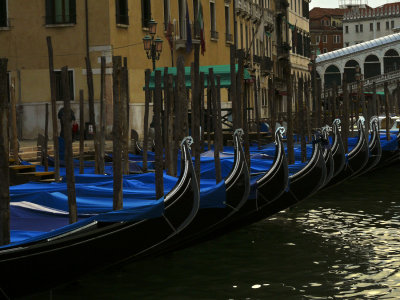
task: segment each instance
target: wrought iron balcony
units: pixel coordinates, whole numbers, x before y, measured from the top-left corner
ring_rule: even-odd
[[[271,73],[273,68],[273,63],[270,57],[262,57],[260,67],[260,69],[264,76]]]

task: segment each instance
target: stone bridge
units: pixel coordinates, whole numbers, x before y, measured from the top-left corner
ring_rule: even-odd
[[[365,90],[369,90],[375,81],[378,91],[383,91],[384,82],[388,82],[390,91],[395,88],[398,80],[400,80],[400,33],[396,33],[391,35],[386,36],[330,52],[317,56],[316,61],[317,78],[321,79],[323,88],[330,88],[335,84],[340,87],[344,73],[347,83],[353,83],[352,89],[356,90],[356,74],[359,73]]]

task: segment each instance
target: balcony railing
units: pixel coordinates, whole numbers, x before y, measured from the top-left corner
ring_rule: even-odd
[[[270,9],[266,8],[264,8],[264,12],[263,16],[264,24],[268,24],[272,26],[274,25],[274,14]]]
[[[264,73],[264,75],[272,73],[273,63],[270,57],[262,57],[260,67],[262,73]]]
[[[217,31],[212,30],[210,31],[211,37],[211,39],[213,39],[217,40],[219,37],[219,35]]]

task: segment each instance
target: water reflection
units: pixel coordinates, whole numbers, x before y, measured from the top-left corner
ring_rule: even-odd
[[[102,299],[366,299],[400,299],[400,201],[400,186],[396,184],[400,174],[400,166],[395,166],[355,180],[320,193],[296,207],[281,213],[269,219],[200,245],[151,260],[134,263],[95,274],[53,291],[53,299],[89,298]]]

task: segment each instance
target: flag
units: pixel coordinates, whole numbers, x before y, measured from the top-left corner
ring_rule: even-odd
[[[188,53],[191,52],[192,48],[192,36],[190,23],[188,7],[187,0],[186,2],[186,35],[187,33],[186,40],[186,50]]]
[[[204,57],[204,52],[206,51],[205,38],[204,28],[203,13],[203,8],[201,2],[199,1],[198,15],[197,17],[198,27],[200,31],[200,37],[201,53]]]

